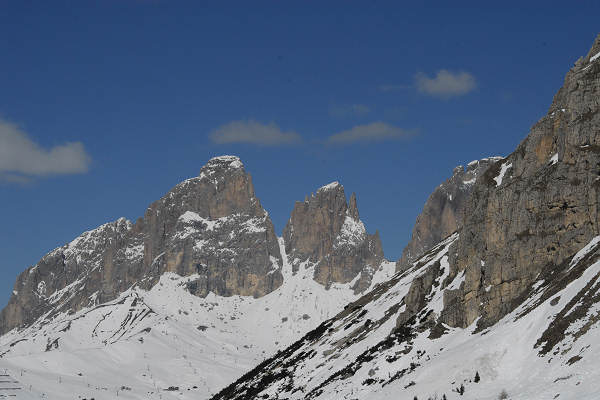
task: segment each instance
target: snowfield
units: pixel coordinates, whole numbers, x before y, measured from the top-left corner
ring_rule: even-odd
[[[280,249],[285,260],[283,268],[284,282],[277,290],[261,298],[239,296],[221,297],[211,293],[204,299],[190,294],[185,286],[197,276],[182,277],[172,273],[165,273],[158,284],[149,291],[132,288],[113,301],[87,308],[72,315],[61,314],[48,321],[44,316],[32,326],[22,331],[14,330],[0,338],[0,372],[9,375],[19,399],[112,399],[116,397],[126,399],[207,399],[259,363],[339,312],[345,304],[358,298],[351,284],[335,284],[328,290],[313,280],[314,265],[304,263],[294,275],[285,255],[285,247],[280,239]],[[372,285],[385,281],[394,274],[395,263],[384,262],[374,275]],[[196,219],[195,215],[187,214],[182,217],[183,222]]]
[[[429,329],[424,331],[401,329],[391,333],[396,324],[396,319],[404,310],[404,298],[408,293],[411,282],[436,261],[440,261],[441,283],[447,275],[447,258],[450,245],[458,236],[454,235],[438,246],[426,259],[416,263],[412,269],[396,276],[349,306],[335,318],[326,322],[289,348],[261,365],[244,378],[222,391],[215,399],[263,398],[268,399],[367,399],[371,400],[434,399],[498,399],[504,392],[509,399],[600,399],[600,393],[600,333],[597,322],[600,318],[600,307],[596,301],[583,314],[579,308],[589,299],[597,299],[600,287],[600,247],[596,238],[573,258],[570,269],[577,269],[576,278],[555,293],[543,280],[537,282],[529,299],[492,327],[481,331],[476,330],[477,321],[465,329],[445,327],[443,334],[435,334]],[[434,288],[428,297],[428,304],[417,316],[423,316],[440,311],[441,292],[461,285],[463,277],[460,273],[444,290],[441,284]],[[566,329],[553,330],[554,326],[567,320],[569,315],[573,316]],[[547,348],[546,337],[556,342]]]

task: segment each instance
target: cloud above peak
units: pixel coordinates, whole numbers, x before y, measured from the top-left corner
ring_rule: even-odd
[[[472,91],[476,88],[477,84],[473,75],[465,71],[453,72],[443,69],[438,71],[434,77],[429,77],[423,73],[417,73],[415,77],[416,86],[418,91],[431,96],[445,99],[464,95]]]
[[[291,131],[284,132],[273,122],[266,124],[253,120],[240,120],[233,121],[223,125],[211,132],[209,136],[212,142],[218,144],[230,144],[241,143],[265,146],[271,146],[288,145],[298,143],[302,141],[301,136],[295,132]]]
[[[45,148],[38,144],[16,125],[0,118],[0,180],[8,182],[28,182],[31,178],[67,174],[80,174],[88,171],[91,159],[81,142],[69,142],[49,148]]]
[[[414,133],[383,122],[373,122],[373,123],[362,125],[357,125],[350,129],[342,131],[333,135],[328,138],[327,142],[331,144],[349,144],[359,142],[372,142],[390,140],[396,140],[409,137]]]

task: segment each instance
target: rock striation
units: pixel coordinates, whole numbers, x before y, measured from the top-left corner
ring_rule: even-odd
[[[490,157],[470,162],[466,167],[460,166],[455,168],[451,177],[437,187],[427,200],[420,215],[419,215],[413,228],[411,240],[404,249],[401,258],[397,261],[396,270],[403,271],[410,267],[413,263],[435,245],[462,227],[465,206],[477,179],[486,171],[488,167],[503,157]]]
[[[532,127],[530,133],[508,157],[491,160],[477,173],[471,188],[463,193],[462,206],[448,208],[456,193],[452,178],[436,190],[419,218],[412,241],[399,264],[401,271],[357,300],[347,305],[344,310],[215,395],[213,399],[232,399],[284,397],[289,399],[372,398],[374,393],[387,398],[434,398],[466,395],[471,398],[507,397],[505,386],[524,398],[593,397],[599,377],[590,377],[590,371],[597,371],[599,333],[600,273],[600,35],[587,55],[579,59],[567,74],[546,115]],[[427,250],[430,240],[436,240],[433,231],[441,237],[453,229],[457,231]],[[479,384],[483,368],[491,379]],[[409,268],[401,267],[411,259]]]
[[[314,280],[328,288],[332,283],[347,283],[356,279],[353,287],[356,293],[366,290],[370,285],[372,276],[383,260],[383,251],[378,232],[373,235],[368,234],[359,216],[355,194],[353,193],[347,203],[343,186],[336,181],[320,188],[303,202],[296,202],[290,218],[282,233],[289,261],[295,270],[307,263],[315,266]]]
[[[456,256],[452,263],[452,274],[465,273],[465,280],[459,291],[449,296],[441,319],[449,325],[465,327],[479,318],[478,325],[482,328],[491,325],[516,307],[531,293],[533,284],[547,285],[569,266],[568,260],[589,241],[599,234],[600,216],[598,212],[600,190],[600,35],[586,56],[579,59],[566,75],[563,86],[555,96],[547,114],[538,121],[513,153],[492,165],[476,183],[466,205],[466,211],[462,231],[456,245]]]
[[[281,271],[282,260],[272,222],[255,195],[251,178],[238,157],[223,156],[211,159],[201,170],[199,176],[187,180],[177,185],[162,198],[149,206],[143,217],[133,224],[123,218],[85,233],[70,243],[55,250],[18,276],[9,304],[0,314],[0,334],[31,323],[43,315],[67,311],[72,312],[117,298],[120,294],[135,284],[148,289],[156,284],[164,272],[174,272],[182,276],[193,276],[187,287],[191,293],[204,297],[210,292],[223,296],[240,295],[259,297],[269,293],[281,285],[283,278]]]

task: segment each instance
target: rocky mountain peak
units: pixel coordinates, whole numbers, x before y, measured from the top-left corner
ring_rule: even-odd
[[[326,191],[335,191],[342,190],[343,192],[343,187],[338,181],[334,181],[321,187],[317,190],[317,192]]]
[[[372,274],[380,265],[384,257],[379,235],[369,235],[359,217],[356,195],[352,194],[349,204],[346,199],[344,188],[339,182],[334,182],[320,188],[303,202],[296,202],[290,218],[283,232],[283,237],[289,260],[296,271],[302,263],[307,262],[315,267],[314,279],[327,287],[335,282],[347,283],[361,275],[356,282],[355,291],[362,291],[369,286]]]
[[[418,220],[403,258],[413,261],[409,267],[347,307],[338,316],[326,322],[216,395],[214,399],[245,399],[250,392],[257,398],[275,393],[281,397],[319,399],[347,397],[370,400],[376,392],[382,398],[439,398],[444,391],[443,398],[474,398],[593,398],[597,377],[589,374],[597,370],[600,287],[600,98],[600,36],[586,57],[580,58],[569,71],[548,112],[535,125],[513,153],[504,158],[490,158],[456,168],[452,176],[431,194]],[[479,382],[483,366],[494,375],[482,386]],[[452,230],[459,230],[442,241],[438,240]]]
[[[231,155],[224,155],[211,158],[201,169],[200,176],[204,175],[210,175],[214,173],[223,172],[227,172],[231,173],[236,170],[240,170],[244,173],[244,165],[239,157]]]
[[[85,233],[70,243],[51,252],[33,267],[19,276],[15,285],[15,294],[0,315],[0,333],[31,323],[47,312],[78,311],[84,307],[112,300],[134,285],[148,289],[154,286],[165,272],[174,272],[182,276],[196,276],[188,285],[190,293],[203,297],[212,292],[221,296],[242,295],[260,297],[280,286],[283,279],[281,272],[282,260],[272,222],[255,195],[251,178],[237,156],[214,157],[202,168],[199,176],[180,183],[159,200],[151,204],[134,226],[123,218]]]
[[[405,270],[418,258],[435,245],[459,229],[462,225],[464,211],[467,200],[477,180],[489,167],[502,159],[502,157],[490,157],[469,162],[466,166],[460,165],[454,168],[452,176],[436,188],[426,201],[422,213],[418,216],[412,232],[412,238],[403,251],[402,257],[397,263],[397,270]]]
[[[600,49],[598,37],[586,57],[580,58],[567,73],[562,87],[555,96],[547,114],[532,127],[530,133],[508,157],[492,165],[477,182],[467,203],[463,229],[456,246],[456,261],[452,268],[466,276],[464,288],[442,316],[450,326],[466,326],[478,319],[481,327],[493,324],[513,309],[537,282],[544,287],[557,277],[565,264],[583,245],[599,234],[600,217],[598,213],[598,175],[600,171],[600,118],[598,98],[600,98],[600,56],[596,57]]]

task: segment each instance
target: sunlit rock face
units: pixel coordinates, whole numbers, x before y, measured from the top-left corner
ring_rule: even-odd
[[[578,60],[566,75],[563,87],[556,94],[547,114],[538,121],[513,153],[492,165],[476,183],[465,207],[465,217],[461,235],[457,243],[453,274],[464,271],[466,278],[464,288],[447,314],[446,321],[453,326],[466,326],[478,318],[482,327],[492,324],[516,307],[528,293],[536,280],[548,280],[562,270],[570,257],[599,233],[600,217],[598,213],[600,164],[600,57],[600,36],[588,54]]]
[[[0,315],[0,333],[31,323],[47,312],[77,311],[84,307],[112,300],[133,285],[149,288],[156,284],[164,272],[174,272],[182,276],[194,275],[195,279],[189,283],[189,291],[199,296],[205,296],[211,291],[218,295],[229,296],[238,294],[259,297],[269,293],[281,285],[283,279],[281,272],[282,260],[272,222],[255,195],[251,178],[238,157],[223,156],[211,159],[201,170],[199,176],[180,183],[159,200],[150,205],[142,218],[133,224],[123,218],[85,233],[70,243],[53,251],[19,276],[9,303]]]
[[[383,260],[383,252],[379,234],[369,235],[360,219],[355,194],[347,202],[343,186],[336,181],[318,189],[316,193],[306,197],[305,202],[297,202],[283,233],[286,251],[290,262],[296,270],[307,263],[315,266],[314,280],[328,287],[333,283],[347,283],[353,281],[356,293],[362,292],[369,286],[374,272],[378,270]]]

